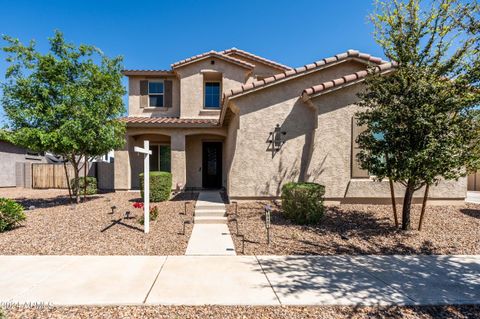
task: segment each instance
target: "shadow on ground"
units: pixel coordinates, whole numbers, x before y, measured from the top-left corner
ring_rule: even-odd
[[[435,305],[470,304],[477,303],[480,297],[480,281],[478,277],[480,266],[478,259],[466,257],[446,256],[368,256],[315,256],[309,257],[293,256],[281,257],[259,256],[258,259],[282,303],[287,304],[300,300],[317,304],[326,304],[339,303],[347,305],[376,305],[388,303]]]
[[[466,215],[472,217],[480,219],[480,206],[477,208],[468,208],[460,209],[461,212]]]
[[[71,205],[76,205],[72,201],[68,195],[61,195],[53,197],[45,198],[29,198],[23,197],[15,198],[15,201],[20,204],[26,209],[32,206],[36,208],[49,208],[53,207]],[[87,198],[87,202],[100,199],[103,196],[99,195],[88,195]],[[84,203],[83,196],[78,204]]]

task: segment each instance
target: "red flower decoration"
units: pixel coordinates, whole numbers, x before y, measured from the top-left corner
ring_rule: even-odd
[[[144,203],[142,202],[135,202],[133,205],[134,208],[140,208],[140,209],[144,207]]]

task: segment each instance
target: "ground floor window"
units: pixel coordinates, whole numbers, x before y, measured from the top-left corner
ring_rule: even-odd
[[[152,155],[150,157],[150,171],[162,171],[171,172],[171,150],[169,145],[150,145],[150,150],[152,151]]]

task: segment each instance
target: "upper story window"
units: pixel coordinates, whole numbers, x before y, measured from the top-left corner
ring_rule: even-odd
[[[207,108],[219,108],[220,106],[220,82],[205,82],[204,107]]]
[[[164,85],[163,81],[149,81],[148,84],[149,106],[152,107],[163,107],[164,105]]]

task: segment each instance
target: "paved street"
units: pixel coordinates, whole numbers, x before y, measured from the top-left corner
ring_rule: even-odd
[[[0,303],[42,302],[58,305],[134,305],[142,304],[191,305],[215,304],[222,305],[370,305],[414,304],[431,305],[480,303],[480,256],[255,256],[6,256],[0,256]]]

